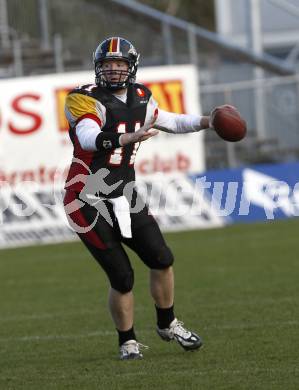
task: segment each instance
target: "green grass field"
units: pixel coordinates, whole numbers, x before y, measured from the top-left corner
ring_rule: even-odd
[[[4,390],[15,389],[167,389],[277,389],[286,390],[299,388],[299,261],[298,218],[284,222],[233,226],[222,229],[169,234],[165,235],[176,256],[176,312],[179,318],[203,337],[205,345],[199,352],[187,353],[176,344],[162,342],[155,333],[155,313],[148,291],[147,269],[132,255],[136,276],[135,288],[136,310],[135,326],[140,342],[150,346],[143,361],[119,361],[116,335],[106,307],[108,285],[101,270],[80,243],[72,243],[0,251],[0,388]]]

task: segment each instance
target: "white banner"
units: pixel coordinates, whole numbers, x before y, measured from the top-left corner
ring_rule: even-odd
[[[93,72],[78,72],[3,80],[0,81],[0,183],[2,187],[0,201],[0,246],[64,239],[69,233],[64,233],[66,228],[61,205],[53,205],[54,194],[61,190],[63,180],[60,173],[67,171],[72,155],[72,145],[68,136],[68,127],[64,114],[64,101],[67,93],[77,85],[93,83],[94,77]],[[159,172],[173,177],[179,174],[196,173],[204,171],[204,154],[202,134],[173,135],[160,132],[158,136],[143,144],[138,153],[136,161],[137,176],[142,180],[149,180],[152,175]],[[148,68],[138,71],[139,80],[149,87],[161,108],[171,112],[200,114],[200,107],[197,74],[196,70],[192,65]],[[33,216],[24,215],[19,211],[22,203],[24,209],[28,208],[27,213],[31,210]],[[45,240],[39,236],[38,231],[49,232]],[[14,235],[14,231],[24,235],[24,241]],[[51,200],[51,205],[47,206],[46,200]],[[26,190],[22,184],[27,181]],[[25,232],[31,231],[30,236]],[[10,238],[7,242],[8,232]]]
[[[68,167],[72,154],[72,145],[68,136],[68,127],[64,114],[64,103],[65,97],[69,90],[78,85],[87,84],[93,82],[93,74],[89,72],[81,72],[56,75],[51,75],[4,80],[0,81],[0,118],[1,133],[0,156],[0,180],[7,181],[13,185],[24,180],[32,180],[43,184],[52,182],[54,173],[57,167]],[[160,132],[159,136],[142,145],[136,159],[136,168],[137,174],[146,175],[158,172],[169,173],[196,173],[204,170],[204,154],[202,134],[173,135]],[[174,66],[140,69],[139,74],[140,80],[150,87],[161,108],[172,112],[200,114],[200,107],[197,74],[196,69],[192,66]]]

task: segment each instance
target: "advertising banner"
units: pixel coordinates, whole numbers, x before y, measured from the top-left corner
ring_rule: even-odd
[[[197,184],[217,216],[223,219],[224,223],[248,222],[263,221],[281,219],[299,216],[299,162],[293,162],[291,163],[258,165],[237,169],[208,171],[202,174],[192,176],[193,182]]]
[[[0,151],[0,179],[8,182],[13,185],[24,180],[31,180],[42,183],[52,183],[54,171],[59,167],[68,167],[72,154],[72,145],[68,136],[68,126],[64,113],[64,103],[67,93],[76,86],[92,83],[94,79],[92,72],[81,72],[44,76],[0,80],[0,132],[1,136]],[[181,173],[198,172],[204,170],[204,152],[201,134],[185,134],[182,141],[182,135],[171,135],[161,132],[158,137],[143,145],[136,159],[136,169],[139,174],[144,175],[160,172],[167,173]],[[177,66],[140,69],[138,78],[151,89],[161,109],[179,113],[200,113],[199,95],[196,69],[191,66]]]
[[[64,113],[64,103],[67,93],[76,86],[94,83],[94,72],[77,72],[73,73],[58,74],[1,80],[0,85],[0,183],[1,187],[0,202],[0,247],[61,240],[75,236],[68,228],[61,204],[61,196],[65,175],[71,161],[73,148],[68,135],[68,126]],[[169,183],[179,177],[186,181],[185,175],[204,171],[204,151],[202,133],[177,135],[160,132],[158,136],[142,144],[136,158],[136,169],[138,181],[150,183],[157,174],[163,175],[164,182]],[[196,68],[190,65],[179,66],[159,67],[139,69],[138,80],[150,88],[161,109],[178,113],[200,114],[200,103]],[[185,229],[186,219],[162,218],[160,224],[168,229]],[[201,219],[188,223],[195,227],[210,224],[209,219]],[[151,188],[157,186],[148,184]]]

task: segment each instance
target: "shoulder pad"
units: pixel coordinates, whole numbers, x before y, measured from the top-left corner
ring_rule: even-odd
[[[141,97],[145,97],[149,98],[152,94],[152,93],[144,84],[138,83],[134,83],[134,88],[136,91],[137,95]]]
[[[69,94],[76,93],[83,94],[81,95],[93,96],[93,90],[98,87],[97,86],[96,84],[85,84],[87,85],[82,85],[75,88],[71,91],[70,90]]]
[[[65,105],[65,112],[68,119],[71,125],[72,125],[78,120],[82,117],[88,114],[100,119],[101,123],[104,124],[105,122],[106,109],[98,100],[86,93],[82,93],[82,89],[75,89],[69,93],[66,98]]]

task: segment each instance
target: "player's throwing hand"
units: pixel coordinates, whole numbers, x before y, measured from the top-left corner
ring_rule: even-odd
[[[155,115],[150,123],[146,124],[140,128],[140,129],[133,133],[128,133],[124,134],[121,136],[119,141],[122,146],[133,143],[146,141],[148,139],[152,137],[157,135],[159,132],[158,130],[154,130],[153,127],[156,121],[157,117],[157,115]]]

